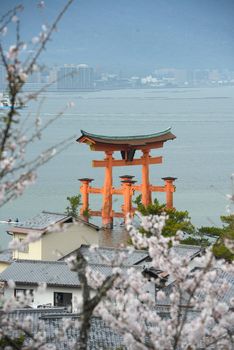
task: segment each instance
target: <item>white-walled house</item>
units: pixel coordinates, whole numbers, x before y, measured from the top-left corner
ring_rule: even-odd
[[[67,307],[72,306],[73,311],[77,311],[77,302],[81,302],[81,291],[80,284],[77,272],[71,271],[65,261],[51,261],[29,260],[21,260],[14,260],[11,265],[0,274],[0,282],[4,287],[1,292],[4,294],[4,298],[17,297],[21,294],[28,294],[32,296],[32,300],[28,305],[32,307],[37,307],[47,305],[54,307]],[[102,264],[90,263],[89,266],[93,272],[103,275],[105,277],[112,275],[113,264]],[[128,276],[127,271],[130,268],[134,268],[138,272],[142,273],[144,270],[144,266],[140,265],[126,265],[121,268],[126,277]],[[155,283],[150,281],[151,282],[146,283],[144,292],[149,292],[155,299]],[[46,283],[47,287],[42,294],[38,285]],[[140,254],[137,259],[142,260],[142,255]],[[91,292],[95,295],[95,289]],[[14,282],[14,286],[12,287],[12,281]]]
[[[9,228],[8,232],[13,238],[23,242],[27,237],[28,234],[33,233],[41,235],[41,236],[37,241],[29,243],[25,248],[24,251],[14,250],[12,258],[15,259],[43,260],[54,261],[78,248],[83,244],[88,242],[90,244],[98,244],[99,238],[99,227],[95,225],[87,223],[81,220],[74,223],[71,217],[63,214],[47,212],[43,211],[42,213],[21,223],[19,223]]]
[[[21,294],[25,294],[29,293],[32,297],[32,301],[29,305],[33,307],[37,307],[41,305],[59,306],[57,307],[66,306],[64,307],[72,306],[74,311],[78,300],[81,300],[81,292],[79,280],[76,272],[71,271],[65,262],[64,262],[29,260],[18,260],[13,262],[7,269],[0,274],[0,281],[5,283],[4,292],[4,298],[17,297]],[[46,283],[47,287],[42,293],[38,286],[43,283]],[[14,281],[15,286],[12,288],[8,286],[8,281]]]
[[[4,298],[17,297],[21,294],[25,294],[29,293],[33,297],[30,306],[37,307],[41,305],[60,306],[64,306],[68,307],[70,305],[74,308],[78,300],[80,300],[81,294],[79,279],[76,272],[71,271],[65,262],[30,260],[18,260],[13,262],[7,269],[0,274],[0,278],[1,282],[5,282],[4,294]],[[46,283],[47,286],[45,290],[41,292],[39,285]],[[14,281],[15,285],[13,289],[7,285],[9,281]]]

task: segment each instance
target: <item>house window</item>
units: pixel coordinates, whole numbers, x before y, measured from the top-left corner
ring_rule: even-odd
[[[54,306],[61,307],[71,307],[72,305],[72,293],[66,293],[58,292],[54,292]]]
[[[16,299],[20,299],[18,298],[21,297],[23,295],[28,297],[29,295],[31,298],[31,302],[35,301],[34,300],[33,294],[34,290],[32,289],[14,289],[14,295]]]

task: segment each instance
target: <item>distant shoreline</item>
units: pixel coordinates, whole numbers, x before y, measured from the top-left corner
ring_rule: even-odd
[[[47,93],[58,93],[85,92],[93,92],[108,91],[129,90],[157,90],[155,91],[164,90],[168,90],[183,89],[187,90],[188,89],[194,89],[192,90],[198,89],[213,88],[217,88],[234,87],[234,84],[230,84],[228,85],[215,85],[203,86],[205,85],[197,86],[170,86],[150,87],[119,87],[96,89],[55,89],[51,90],[51,89],[44,91]],[[24,93],[34,93],[38,91],[38,89],[33,90],[29,89],[30,90],[23,90]]]

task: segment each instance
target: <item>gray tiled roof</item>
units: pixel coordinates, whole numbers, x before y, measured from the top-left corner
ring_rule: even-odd
[[[229,272],[223,271],[220,269],[216,269],[217,273],[217,275],[214,282],[215,285],[221,285],[225,282],[227,283],[228,287],[222,294],[217,295],[217,300],[220,301],[224,302],[230,305],[230,299],[233,298],[234,294],[234,274],[233,272]],[[162,289],[164,292],[166,297],[164,299],[160,300],[156,300],[157,305],[159,306],[163,305],[166,306],[170,306],[171,304],[170,295],[173,291],[174,283],[172,283],[163,289]],[[191,296],[186,292],[184,292],[181,299],[181,306],[186,306],[189,298]],[[195,293],[195,298],[202,301],[204,298],[204,293]]]
[[[46,344],[48,348],[60,350],[75,349],[74,345],[79,340],[79,315],[69,313],[62,309],[51,308],[51,309],[36,309],[17,310],[9,313],[3,316],[6,321],[23,323],[24,319],[32,319],[30,333],[35,336],[42,330],[46,338]],[[117,331],[110,328],[101,318],[92,316],[91,321],[91,326],[88,335],[88,350],[115,350],[120,349],[127,350],[126,346],[123,345],[123,338]],[[15,329],[14,331],[10,330],[6,323],[2,322],[2,333],[9,335],[13,338],[19,336],[20,332]],[[170,316],[166,309],[158,308],[154,311],[163,318],[169,318]],[[196,311],[189,310],[186,314],[187,321],[191,321],[200,314]],[[206,342],[210,343],[209,338],[201,338],[199,349],[206,349]],[[69,320],[70,326],[63,334],[65,320]],[[228,330],[232,332],[232,326],[227,325]],[[63,336],[57,337],[57,335],[62,331]],[[24,345],[27,345],[28,338],[26,337]],[[175,349],[181,350],[181,346],[179,345]],[[182,310],[182,315],[184,314],[185,310]],[[150,334],[153,329],[150,328]],[[147,336],[145,339],[147,345]]]
[[[107,277],[113,274],[113,268],[110,264],[109,266],[104,264],[90,264],[88,265],[94,272],[101,273],[103,276]],[[125,275],[127,271],[131,268],[132,268],[136,271],[138,271],[142,272],[143,270],[143,266],[139,265],[140,266],[136,265],[131,266],[129,265],[127,266],[125,265],[120,268],[121,270],[121,275]]]
[[[81,253],[82,253],[89,263],[90,264],[104,264],[108,261],[113,261],[116,257],[117,259],[119,253],[125,253],[126,257],[123,263],[125,265],[133,265],[137,264],[142,261],[148,257],[148,252],[143,250],[134,250],[130,253],[128,249],[121,248],[103,247],[99,247],[94,250],[90,251],[90,246],[86,245],[82,245],[79,249]],[[75,254],[77,250],[76,250],[71,253],[60,259],[60,260],[64,260],[70,256]]]
[[[191,259],[196,256],[200,254],[203,250],[203,248],[199,246],[190,245],[180,244],[175,246],[174,246],[170,249],[173,251],[181,257],[190,257]]]
[[[28,260],[16,260],[7,268],[0,274],[0,281],[7,281],[12,280],[18,284],[24,284],[35,285],[41,282],[45,282],[49,286],[64,286],[69,288],[81,285],[76,272],[70,270],[66,262],[60,261],[50,261]],[[105,277],[112,275],[112,265],[96,264],[89,264],[89,267],[94,271],[100,273]],[[122,267],[123,273],[126,273],[127,269],[131,267],[135,268],[137,270],[142,271],[144,267],[135,265],[133,266],[126,266]]]
[[[55,285],[65,286],[71,287],[80,285],[76,272],[71,271],[68,266],[65,262],[53,262],[33,260],[17,260],[12,263],[9,267],[0,274],[0,280],[5,281],[12,280],[16,282],[16,283],[37,284],[41,282],[45,282],[48,286]]]
[[[32,325],[31,334],[36,335],[40,329],[45,330],[47,343],[52,345],[58,350],[74,349],[73,348],[72,344],[77,341],[79,334],[78,324],[75,323],[79,320],[79,316],[75,314],[70,314],[62,309],[35,309],[17,310],[8,314],[6,317],[12,321],[23,321],[23,319],[30,317],[32,320]],[[122,337],[115,331],[108,327],[99,317],[92,317],[91,322],[91,327],[89,333],[88,346],[88,350],[105,350],[121,348],[121,349],[125,349],[122,344],[123,342]],[[63,330],[63,323],[65,319],[70,319],[74,322],[65,333],[65,337],[57,339],[56,335],[59,329]],[[11,336],[15,337],[19,334],[15,331]],[[7,333],[8,329],[7,328],[3,330]]]
[[[91,322],[91,327],[89,332],[88,341],[88,349],[91,350],[113,350],[121,347],[121,349],[127,349],[123,345],[123,340],[121,336],[115,331],[106,325],[102,319],[97,317],[92,317]],[[48,317],[46,315],[41,318],[44,320],[47,337],[47,341],[55,345],[57,349],[73,349],[72,345],[79,337],[79,330],[77,326],[73,325],[66,333],[64,341],[57,340],[55,334],[56,329],[63,329],[63,322],[65,318],[70,318],[74,321],[79,321],[79,317],[74,315],[63,315],[63,320],[60,316],[56,318],[52,316]]]
[[[177,244],[179,245],[174,246],[171,248],[171,252],[177,254],[180,258],[184,258],[186,257],[190,259],[191,260],[195,257],[203,253],[204,249],[202,247],[198,246],[181,244]],[[150,264],[151,259],[150,258],[146,260],[148,261],[143,261],[140,263],[138,264],[151,266],[151,262]]]
[[[46,228],[49,226],[64,220],[69,219],[69,218],[70,217],[65,214],[53,213],[43,211],[43,212],[39,214],[34,217],[23,222],[18,223],[13,227],[18,227],[20,228],[41,230]]]

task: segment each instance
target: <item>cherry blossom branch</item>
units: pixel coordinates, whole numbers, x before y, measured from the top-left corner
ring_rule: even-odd
[[[92,289],[89,285],[88,280],[86,274],[87,262],[82,253],[78,250],[75,262],[74,259],[71,261],[69,263],[73,271],[77,271],[78,277],[81,285],[82,295],[82,303],[80,315],[81,315],[79,335],[79,339],[76,344],[75,349],[78,350],[87,350],[88,337],[89,331],[91,324],[91,318],[95,309],[98,305],[103,299],[107,293],[112,287],[116,279],[118,278],[119,274],[115,273],[107,277],[97,289],[94,297],[91,297],[91,289]]]
[[[1,23],[0,29],[0,33],[2,33],[4,29],[12,20],[12,17],[16,15],[18,12],[23,10],[23,6],[21,5],[19,5],[11,9],[5,14],[0,18],[0,25]]]
[[[200,276],[195,276],[195,283],[193,288],[190,293],[189,298],[186,305],[186,311],[183,315],[182,320],[179,320],[178,318],[179,324],[176,325],[176,329],[177,329],[176,335],[174,339],[174,344],[173,349],[176,350],[182,333],[183,328],[187,319],[188,313],[188,307],[189,307],[194,296],[196,292],[201,284],[203,280],[203,278],[209,270],[210,270],[212,261],[214,258],[213,254],[211,254],[206,266],[201,270],[201,274],[198,275]],[[181,294],[180,292],[180,296],[181,298]]]
[[[4,191],[4,199],[0,203],[0,207],[4,205],[11,200],[16,198],[23,193],[24,189],[33,182],[35,181],[36,175],[36,170],[41,166],[48,162],[51,159],[58,155],[73,144],[74,136],[67,139],[62,141],[63,142],[58,143],[47,149],[38,156],[33,160],[29,162],[21,164],[18,168],[13,171],[15,172],[27,168],[27,171],[25,173],[21,174],[17,177],[16,176],[12,182],[6,180]],[[5,184],[3,182],[2,186]]]
[[[40,139],[44,131],[64,114],[66,108],[53,117],[48,120],[44,125],[40,125],[38,114],[35,123],[35,130],[32,131],[31,126],[27,127],[26,122],[29,118],[22,119],[20,112],[20,108],[24,105],[24,101],[19,94],[27,79],[28,75],[33,73],[38,59],[42,51],[51,37],[59,22],[67,10],[74,0],[68,0],[49,29],[44,29],[40,39],[39,46],[34,56],[28,61],[27,68],[20,60],[19,55],[26,45],[22,41],[20,35],[20,22],[19,18],[15,16],[18,11],[22,9],[21,5],[16,7],[1,18],[0,22],[3,27],[11,22],[15,23],[16,39],[16,43],[10,47],[6,54],[0,41],[0,54],[3,65],[6,71],[10,98],[10,109],[6,114],[0,116],[0,202],[0,206],[17,197],[18,193],[22,193],[23,188],[22,184],[28,183],[35,178],[34,170],[52,158],[53,149],[57,146],[60,147],[59,154],[62,148],[66,148],[60,143],[48,149],[31,161],[25,160],[25,153],[30,144]],[[33,95],[29,95],[28,100],[36,97],[47,88],[48,84]],[[68,140],[63,140],[65,146]],[[26,169],[24,173],[20,174],[18,173]],[[13,190],[17,191],[14,195]],[[6,199],[2,198],[7,195]]]
[[[30,63],[28,67],[28,68],[25,69],[26,74],[28,74],[32,71],[33,67],[36,63],[43,50],[44,50],[47,43],[50,39],[52,35],[53,31],[57,29],[57,26],[63,16],[74,0],[69,0],[64,7],[55,20],[45,36],[44,37],[41,42],[41,44],[38,50],[33,58]]]

